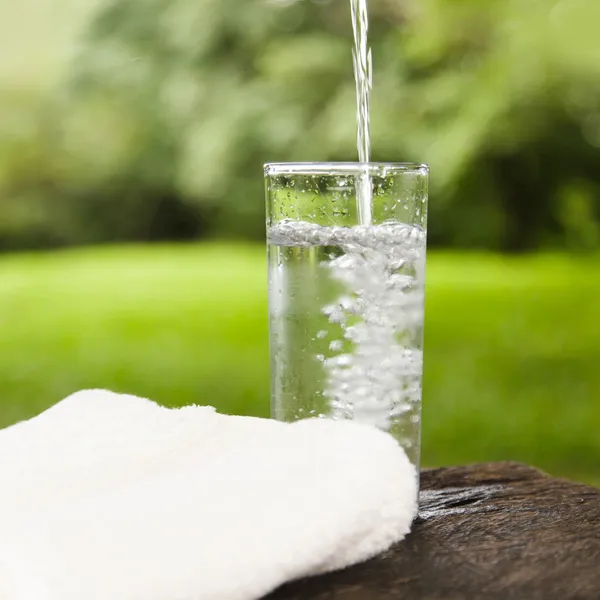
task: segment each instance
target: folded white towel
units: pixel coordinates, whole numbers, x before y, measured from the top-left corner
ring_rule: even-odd
[[[221,415],[207,408],[190,407],[181,411],[164,410],[138,398],[95,393],[92,404],[84,393],[29,422],[0,432],[0,487],[2,491],[0,545],[0,599],[5,600],[250,600],[259,598],[286,581],[351,565],[381,552],[406,535],[416,511],[416,473],[393,437],[367,425],[318,419],[291,424]],[[13,483],[23,499],[25,489],[38,498],[22,509],[3,498],[12,494]],[[32,478],[28,488],[23,474],[5,467],[4,457],[11,455]],[[189,429],[180,424],[183,441],[177,440],[173,414],[191,423]],[[117,435],[118,447],[112,449],[109,435]],[[46,492],[53,502],[43,507]],[[35,451],[34,436],[43,441]],[[100,421],[109,416],[120,424]],[[83,470],[85,486],[77,480]],[[87,420],[86,409],[96,414]],[[83,467],[91,464],[92,476]],[[51,475],[44,477],[45,464]],[[69,498],[69,486],[76,492]],[[153,435],[159,445],[152,447]]]
[[[248,442],[243,433],[250,426],[254,433],[271,426],[266,420],[244,417],[225,419],[211,407],[190,406],[179,409],[166,409],[149,400],[129,395],[123,395],[104,390],[85,390],[70,396],[38,416],[0,431],[0,533],[3,521],[16,509],[20,511],[44,507],[133,483],[203,461],[213,452],[218,452],[220,445],[229,447]]]

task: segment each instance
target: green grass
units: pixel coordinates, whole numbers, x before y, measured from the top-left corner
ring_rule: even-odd
[[[263,247],[208,244],[197,246],[118,247],[34,255],[7,256],[0,260],[0,427],[33,415],[75,390],[88,387],[103,387],[144,395],[169,405],[192,403],[211,403],[224,412],[268,415],[268,366],[265,253]],[[432,254],[428,266],[424,400],[423,464],[432,465],[508,459],[522,460],[558,474],[600,484],[600,261],[548,255],[517,259],[482,255]]]

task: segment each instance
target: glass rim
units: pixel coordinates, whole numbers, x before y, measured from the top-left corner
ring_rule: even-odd
[[[362,162],[283,162],[279,163],[265,163],[264,168],[265,176],[288,175],[327,175],[362,174],[366,171],[375,175],[389,172],[390,171],[398,173],[407,172],[429,172],[429,165],[424,163],[408,162],[370,162],[366,163]]]

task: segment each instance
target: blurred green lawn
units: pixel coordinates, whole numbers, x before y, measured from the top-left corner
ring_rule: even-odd
[[[225,412],[268,415],[268,365],[265,248],[217,243],[192,246],[110,247],[32,255],[5,256],[0,262],[0,427],[33,415],[72,392],[85,387],[104,387],[146,396],[168,405],[208,403]],[[523,258],[432,253],[428,265],[424,400],[423,463],[427,466],[487,460],[515,459],[528,462],[554,473],[600,484],[600,260],[546,255]]]

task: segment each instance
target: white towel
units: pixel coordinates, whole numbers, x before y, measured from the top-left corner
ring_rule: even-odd
[[[370,426],[319,419],[283,424],[274,421],[221,415],[203,406],[170,411],[143,399],[97,391],[78,394],[31,421],[0,431],[0,599],[10,600],[255,600],[287,581],[348,566],[376,555],[407,534],[416,510],[416,473],[394,438]],[[23,504],[11,500],[14,491]]]
[[[37,417],[0,430],[0,532],[4,521],[16,507],[21,510],[43,507],[84,496],[91,495],[204,461],[222,446],[231,447],[238,443],[246,443],[245,430],[250,426],[255,434],[271,425],[267,420],[245,417],[225,418],[210,407],[191,406],[178,409],[168,409],[142,398],[99,390],[85,390],[69,396]]]

